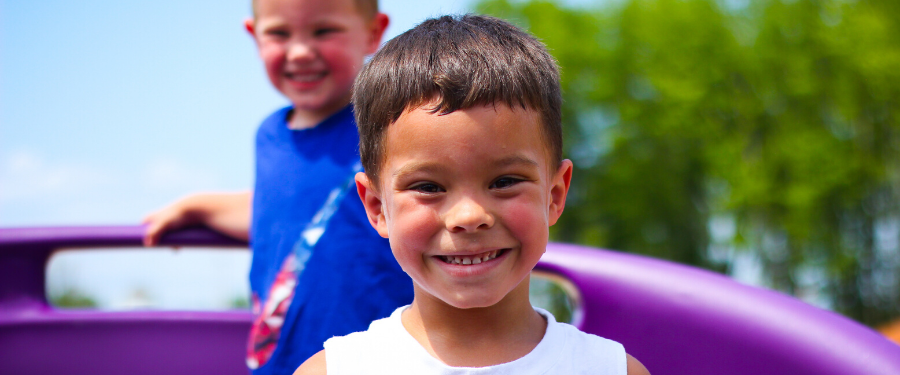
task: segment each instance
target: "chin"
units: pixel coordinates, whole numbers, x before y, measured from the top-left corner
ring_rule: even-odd
[[[453,307],[459,309],[473,309],[490,307],[495,305],[500,302],[503,298],[490,296],[468,296],[460,295],[453,298],[449,298],[443,299],[444,302]]]

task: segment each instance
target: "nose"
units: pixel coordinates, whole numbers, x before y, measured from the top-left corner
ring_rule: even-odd
[[[316,52],[314,45],[310,41],[304,40],[293,40],[288,47],[287,55],[286,57],[288,61],[295,61],[300,62],[310,60],[314,57]]]
[[[454,202],[448,211],[446,211],[444,220],[447,229],[453,232],[473,232],[491,228],[494,224],[495,220],[494,216],[484,205],[473,198],[467,197],[463,197]]]

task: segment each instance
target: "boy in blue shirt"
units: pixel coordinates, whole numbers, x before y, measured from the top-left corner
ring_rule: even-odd
[[[269,79],[273,86],[292,102],[291,106],[275,112],[262,123],[256,136],[256,178],[254,191],[234,194],[199,194],[187,197],[147,217],[146,245],[155,245],[164,231],[191,225],[205,225],[233,237],[249,240],[253,255],[250,276],[255,319],[249,339],[247,363],[256,375],[289,372],[320,349],[327,338],[364,329],[372,320],[383,317],[412,299],[412,285],[390,254],[389,245],[367,223],[364,210],[358,199],[343,199],[359,166],[357,131],[349,102],[352,83],[366,56],[376,51],[388,22],[387,16],[378,12],[377,0],[253,0],[253,16],[244,25],[255,41]]]
[[[558,67],[543,45],[532,36],[499,19],[473,15],[428,20],[387,43],[369,62],[355,82],[353,101],[361,137],[360,152],[365,171],[356,175],[357,190],[372,226],[390,241],[392,252],[415,286],[413,304],[399,308],[388,318],[373,322],[367,331],[327,340],[324,350],[306,361],[294,374],[594,374],[605,375],[648,374],[647,370],[618,343],[578,331],[573,326],[556,322],[550,313],[532,307],[529,301],[529,274],[546,249],[549,226],[554,225],[563,211],[573,169],[571,161],[562,159],[561,104]]]

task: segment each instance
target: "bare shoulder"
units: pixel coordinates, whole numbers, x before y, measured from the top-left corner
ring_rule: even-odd
[[[294,375],[322,375],[326,374],[326,365],[325,352],[326,351],[322,350],[310,358],[301,365],[294,373]]]
[[[644,367],[642,363],[635,358],[629,354],[626,354],[627,358],[627,375],[650,375],[649,371]],[[324,358],[323,360],[323,367],[324,365]]]

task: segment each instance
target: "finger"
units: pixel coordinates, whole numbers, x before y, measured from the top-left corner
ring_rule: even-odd
[[[159,221],[158,219],[161,214],[162,214],[162,210],[158,210],[160,211],[155,211],[148,214],[141,220],[142,225],[143,224],[149,224],[155,221]]]
[[[158,221],[150,223],[147,228],[143,240],[144,246],[155,246],[158,244],[161,234],[163,230],[163,226]]]

